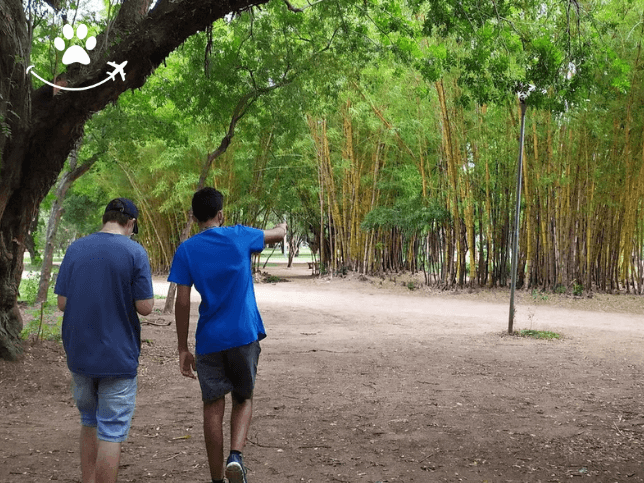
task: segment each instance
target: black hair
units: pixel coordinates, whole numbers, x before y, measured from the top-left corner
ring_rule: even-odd
[[[211,187],[207,187],[198,191],[193,195],[192,202],[192,212],[199,222],[205,222],[215,217],[219,211],[221,211],[223,207],[223,194],[217,190]]]

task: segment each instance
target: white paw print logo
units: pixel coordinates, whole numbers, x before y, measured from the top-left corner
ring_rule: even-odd
[[[75,45],[71,45],[65,52],[62,59],[62,64],[67,65],[77,62],[87,66],[90,62],[88,54],[81,46]],[[84,24],[80,24],[75,32],[78,39],[83,40],[87,36],[88,30]],[[71,40],[74,36],[74,30],[72,26],[67,23],[63,28],[63,34],[66,39]],[[54,44],[56,49],[62,52],[65,48],[66,45],[64,40],[59,37],[55,37]],[[86,41],[85,46],[87,50],[91,50],[95,48],[96,44],[96,39],[94,36],[90,36]]]

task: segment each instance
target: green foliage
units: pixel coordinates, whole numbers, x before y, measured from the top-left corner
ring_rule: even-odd
[[[0,115],[0,132],[4,137],[9,138],[11,137],[11,130],[10,126],[6,123],[4,116]]]
[[[566,292],[566,288],[565,285],[561,284],[558,284],[554,286],[553,291],[554,293],[559,294],[563,294]]]
[[[27,277],[22,279],[19,288],[19,296],[18,300],[26,303],[32,306],[35,302],[38,291],[40,278],[38,272],[31,272]]]
[[[391,170],[389,180],[381,182],[379,186],[385,195],[385,199],[391,201],[389,205],[376,207],[365,216],[361,226],[363,230],[372,230],[377,228],[398,229],[407,234],[418,232],[425,233],[437,223],[441,223],[449,218],[449,213],[437,198],[422,199],[421,180],[417,170],[413,166],[405,165]]]
[[[20,335],[23,341],[33,337],[37,340],[61,341],[62,337],[61,333],[62,325],[62,316],[54,316],[54,309],[49,306],[44,308],[42,325],[40,318],[40,309],[36,309],[28,310],[27,313],[31,319],[24,327]]]
[[[641,153],[641,140],[631,133],[628,147],[618,120],[630,120],[630,133],[643,132],[641,65],[636,52],[642,31],[640,2],[620,1],[580,4],[550,0],[470,2],[428,0],[355,2],[344,0],[306,4],[304,12],[293,13],[284,2],[271,2],[214,23],[209,30],[191,37],[161,65],[142,87],[96,115],[88,122],[80,161],[96,154],[100,161],[74,187],[64,208],[65,240],[96,230],[104,204],[114,196],[130,196],[144,209],[140,238],[160,271],[166,268],[187,219],[187,210],[206,158],[222,143],[228,150],[213,162],[205,182],[221,189],[226,196],[226,222],[252,224],[262,227],[286,219],[292,230],[305,237],[324,220],[325,237],[332,233],[326,213],[320,213],[320,194],[328,211],[328,186],[318,185],[317,147],[309,131],[307,116],[324,121],[339,210],[348,210],[347,204],[360,204],[355,237],[382,231],[389,239],[375,237],[371,250],[388,251],[390,240],[398,236],[404,251],[432,237],[444,236],[464,221],[466,209],[471,209],[478,253],[489,255],[497,281],[508,271],[503,249],[516,171],[517,90],[531,88],[526,149],[530,187],[536,194],[522,206],[556,206],[564,189],[578,189],[581,214],[593,214],[595,205],[622,210],[619,180],[629,179],[633,153]],[[62,19],[52,17],[38,34],[44,41],[33,51],[39,65],[55,67],[50,45]],[[447,155],[457,158],[456,193],[448,176]],[[446,91],[445,120],[436,95],[437,80]],[[430,255],[437,269],[444,257]],[[462,220],[452,220],[454,202]],[[377,170],[364,168],[378,160]],[[347,134],[345,121],[351,123],[351,137]],[[595,192],[582,192],[592,182]],[[588,162],[588,174],[578,167]],[[469,260],[458,262],[468,271]],[[369,245],[362,240],[351,249]],[[590,133],[582,141],[578,132]],[[235,131],[228,131],[234,117]],[[619,152],[626,161],[616,162]]]
[[[584,101],[590,92],[598,89],[596,73],[604,71],[611,80],[604,87],[625,91],[629,84],[627,62],[605,45],[605,35],[614,34],[620,22],[606,14],[625,2],[615,1],[605,5],[569,3],[552,0],[540,0],[489,2],[463,2],[456,0],[411,0],[413,11],[424,19],[422,31],[431,40],[426,55],[426,63],[418,68],[428,80],[433,82],[449,72],[458,73],[459,84],[464,90],[461,95],[466,99],[475,99],[479,104],[510,98],[520,91],[525,92],[531,85],[533,90],[528,104],[561,112],[573,102]],[[630,14],[633,9],[625,8]]]
[[[35,271],[29,273],[26,278],[22,278],[19,288],[20,295],[18,301],[23,302],[29,305],[34,305],[37,297],[40,279],[40,273]],[[56,306],[57,297],[54,293],[54,284],[50,283],[48,288],[46,305],[51,306]],[[58,267],[54,266],[52,269],[52,276],[54,277],[58,270]]]
[[[82,178],[77,181],[78,185],[73,186],[71,193],[66,198],[63,204],[64,216],[62,223],[57,234],[56,246],[60,248],[66,247],[76,237],[86,235],[97,231],[102,226],[102,216],[108,201],[101,190],[96,190],[91,194],[86,194],[82,191],[87,187],[87,182],[81,182]]]
[[[406,200],[395,203],[393,207],[377,207],[366,215],[361,225],[363,230],[372,230],[378,228],[384,228],[388,229],[397,228],[403,232],[411,234],[418,231],[425,232],[437,222],[447,219],[448,214],[438,203],[427,206],[423,205],[420,199],[414,200]]]
[[[573,285],[573,295],[578,296],[579,296],[583,295],[584,285],[576,282]]]
[[[64,72],[66,68],[62,61],[62,53],[57,50],[54,45],[54,38],[59,37],[63,38],[63,26],[68,23],[76,29],[78,25],[82,23],[88,27],[88,36],[98,36],[110,19],[103,15],[98,15],[86,9],[76,1],[63,0],[58,3],[58,8],[54,11],[43,1],[31,1],[25,6],[30,10],[33,26],[33,39],[31,46],[29,65],[35,65],[34,70],[45,79],[52,79]],[[75,36],[71,39],[65,39],[66,48],[76,43],[84,47],[84,41]],[[31,76],[30,77],[36,88],[43,86],[42,82]]]
[[[26,310],[29,320],[21,332],[21,338],[25,340],[31,337],[35,337],[37,339],[61,341],[61,335],[62,317],[54,315],[57,313],[57,297],[54,293],[54,285],[50,284],[47,295],[47,300],[41,305],[34,305],[38,291],[39,279],[39,273],[33,272],[26,278],[22,280],[19,288],[20,294],[19,301],[24,302],[34,308]]]

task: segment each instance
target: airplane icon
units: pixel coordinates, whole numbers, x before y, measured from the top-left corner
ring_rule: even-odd
[[[125,78],[124,68],[128,62],[129,61],[124,61],[123,63],[119,64],[112,62],[108,61],[107,63],[112,67],[115,69],[115,70],[107,74],[110,79],[115,80],[115,78],[116,74],[120,74],[122,81],[123,79],[124,82]]]

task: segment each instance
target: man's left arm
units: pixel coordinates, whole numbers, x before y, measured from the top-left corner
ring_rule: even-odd
[[[149,298],[151,299],[135,300],[135,306],[136,310],[140,315],[145,316],[149,315],[152,311],[154,307],[154,298]]]

